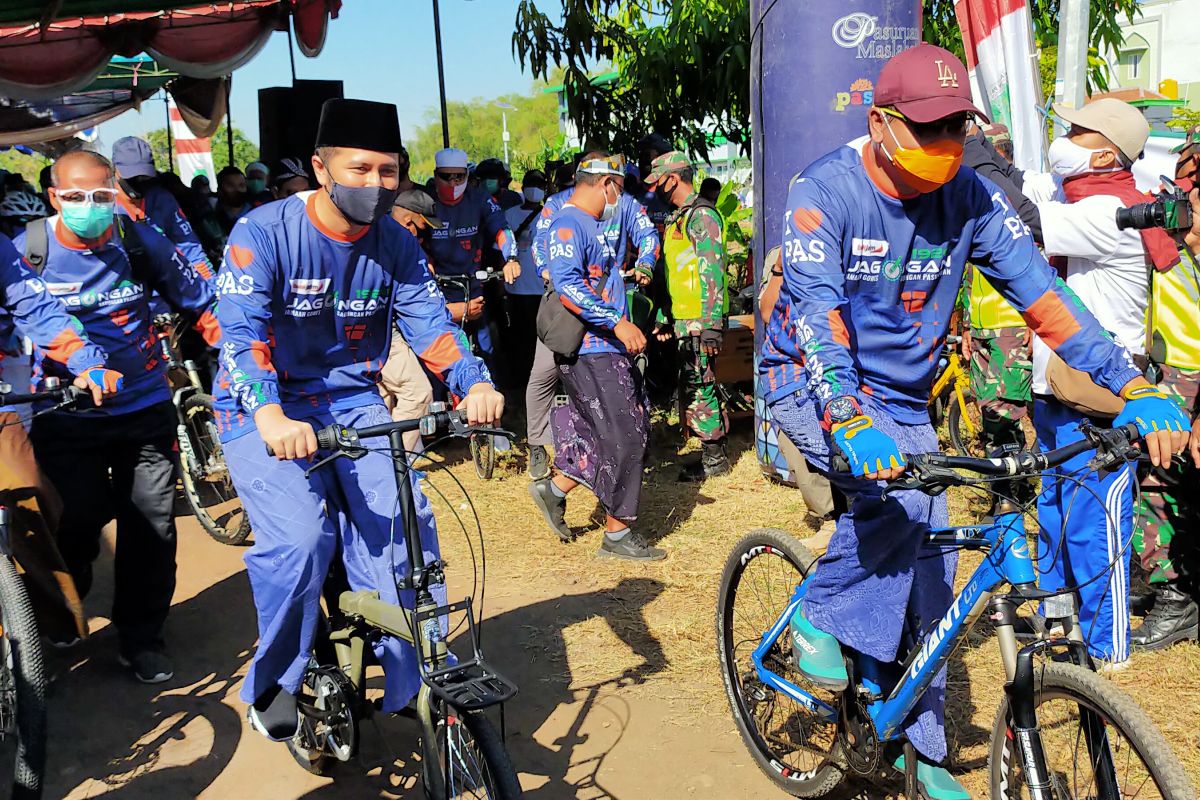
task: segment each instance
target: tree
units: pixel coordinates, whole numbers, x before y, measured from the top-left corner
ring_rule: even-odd
[[[540,7],[532,0],[520,0],[513,37],[513,55],[538,78],[546,78],[555,67],[563,68],[568,112],[583,136],[631,154],[640,136],[653,129],[701,156],[706,155],[710,129],[749,149],[750,26],[748,0],[561,0],[561,8]],[[1089,83],[1099,89],[1107,86],[1107,65],[1097,56],[1121,44],[1120,18],[1132,20],[1139,0],[1094,3],[1090,34]],[[951,0],[924,0],[924,38],[962,55],[962,44]],[[1045,49],[1057,43],[1059,0],[1030,0],[1037,44]],[[593,72],[602,65],[611,65],[619,74],[616,82],[592,83]]]
[[[562,135],[559,126],[556,93],[543,91],[545,84],[534,85],[531,95],[512,94],[493,99],[476,98],[470,101],[450,101],[447,110],[451,145],[465,150],[475,163],[487,158],[504,158],[502,111],[497,102],[512,105],[514,109],[507,110],[507,123],[510,134],[509,150],[510,168],[518,180],[525,169],[543,166],[547,151],[561,149]],[[427,121],[406,144],[411,160],[411,174],[415,180],[424,180],[433,174],[435,154],[443,144],[439,111],[435,109],[427,116]]]
[[[248,139],[242,131],[235,127],[233,131],[234,141],[234,158],[235,166],[244,169],[247,164],[257,160],[259,156],[258,146]],[[169,159],[168,154],[167,133],[165,127],[148,132],[146,139],[151,146],[157,170],[166,171]],[[210,140],[214,166],[217,172],[229,164],[226,129],[223,125]],[[178,170],[178,163],[171,163],[171,170]]]
[[[0,169],[10,173],[21,174],[29,184],[40,190],[39,182],[39,174],[44,167],[51,163],[50,159],[37,153],[31,154],[23,153],[15,149],[8,149],[0,152]]]

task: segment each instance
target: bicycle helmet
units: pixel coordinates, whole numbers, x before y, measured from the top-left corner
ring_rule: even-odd
[[[37,195],[23,191],[7,193],[0,203],[0,217],[26,221],[47,216],[47,210],[44,203]]]

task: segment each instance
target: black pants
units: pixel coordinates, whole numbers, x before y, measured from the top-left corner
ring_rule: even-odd
[[[536,340],[536,318],[542,295],[528,295],[510,294],[508,298],[509,322],[506,351],[510,364],[510,389],[514,391],[523,391],[528,384],[533,366]]]
[[[82,596],[86,596],[92,585],[92,564],[99,554],[102,528],[111,520],[117,520],[113,617],[124,653],[162,646],[162,631],[174,591],[176,579],[176,532],[173,513],[177,459],[174,450],[173,410],[169,403],[114,417],[65,413],[45,415],[35,420],[31,433],[35,453],[45,473],[62,496],[64,509],[57,535],[59,548]]]

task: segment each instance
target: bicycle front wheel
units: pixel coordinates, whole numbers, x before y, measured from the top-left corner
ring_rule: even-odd
[[[965,419],[962,410],[962,406],[952,396],[947,417],[948,432],[955,454],[967,457],[980,458],[988,457],[993,447],[989,442],[983,431],[983,419],[977,402],[969,399],[966,404],[967,414]],[[1027,414],[1016,424],[1019,428],[1021,441],[1015,443],[1026,449],[1036,449],[1037,439],[1031,416]]]
[[[461,712],[447,707],[437,720],[437,763],[430,766],[440,770],[438,775],[425,774],[423,783],[426,800],[515,800],[522,797],[522,791],[509,755],[497,730],[482,712]]]
[[[737,728],[760,769],[781,789],[796,797],[817,798],[832,792],[842,781],[844,772],[835,759],[840,751],[836,726],[762,682],[750,657],[765,635],[785,611],[797,586],[811,573],[816,561],[789,532],[762,528],[746,535],[729,554],[721,580],[716,620],[720,663],[724,683]],[[795,670],[789,628],[785,627],[762,660],[772,672],[836,705],[837,696],[812,686]]]
[[[187,441],[182,443],[190,451],[184,454],[182,476],[186,496],[194,515],[208,534],[216,540],[225,544],[239,545],[245,542],[251,532],[249,519],[235,490],[223,454],[216,423],[212,398],[204,394],[193,394],[184,401],[183,411]]]
[[[0,638],[0,787],[11,787],[11,797],[32,800],[41,797],[46,751],[46,677],[39,634],[33,610],[22,580],[10,558],[0,555],[0,619],[3,625],[3,634]]]
[[[1111,797],[1123,800],[1196,800],[1196,792],[1174,753],[1142,709],[1118,687],[1092,671],[1070,664],[1049,663],[1035,671],[1035,708],[1055,800],[1086,800]],[[989,755],[990,788],[992,800],[1029,799],[1022,759],[1014,739],[1007,699],[1001,702],[994,725]]]
[[[495,442],[492,435],[484,434],[475,434],[470,437],[469,444],[477,475],[481,480],[490,480],[493,476],[496,458]]]

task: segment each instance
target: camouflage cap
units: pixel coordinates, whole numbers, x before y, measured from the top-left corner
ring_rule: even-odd
[[[652,161],[651,170],[645,180],[646,185],[654,185],[668,174],[675,173],[693,166],[691,162],[682,151],[671,151],[660,156]]]
[[[1186,138],[1184,142],[1169,151],[1173,154],[1180,154],[1200,144],[1200,125],[1196,125],[1187,130]]]

